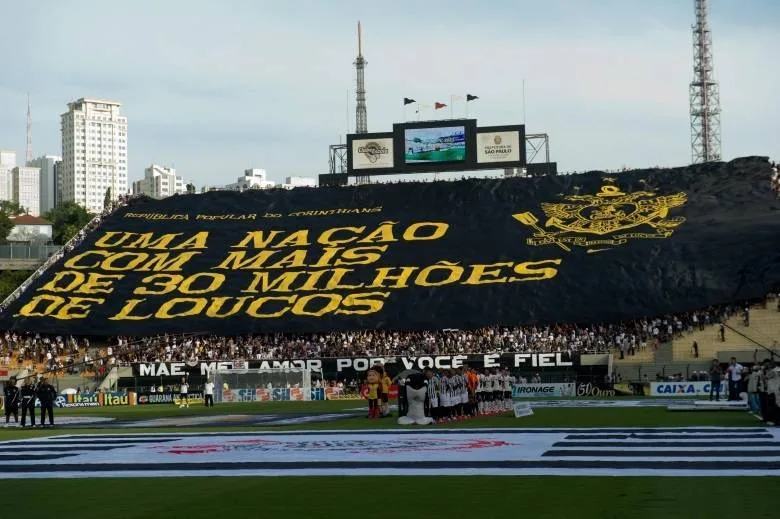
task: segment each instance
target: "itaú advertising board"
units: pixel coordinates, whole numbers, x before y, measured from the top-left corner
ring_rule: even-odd
[[[520,398],[545,397],[566,397],[575,396],[576,392],[576,385],[573,383],[552,383],[548,384],[540,383],[538,384],[515,384],[513,387],[513,397]]]
[[[698,381],[694,382],[650,382],[650,396],[676,397],[705,396],[709,396],[711,391],[712,383],[707,381]],[[724,382],[720,382],[720,392],[721,396],[727,395],[728,389],[728,384]]]

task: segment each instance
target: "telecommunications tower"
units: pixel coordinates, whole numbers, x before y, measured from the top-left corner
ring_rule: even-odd
[[[690,84],[689,95],[691,130],[691,141],[692,163],[703,163],[721,160],[721,142],[719,86],[714,78],[712,46],[712,37],[708,21],[708,0],[694,0],[695,7],[696,23],[692,26],[693,34],[693,63],[694,71],[693,80]]]
[[[358,32],[358,54],[354,64],[356,71],[356,108],[355,113],[356,119],[355,134],[363,134],[368,132],[365,82],[364,71],[367,63],[362,53],[362,32],[361,23],[358,22],[357,30]],[[362,176],[356,179],[357,183],[368,183],[370,177]]]

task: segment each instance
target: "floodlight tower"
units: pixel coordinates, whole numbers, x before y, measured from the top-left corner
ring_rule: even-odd
[[[708,0],[694,0],[695,7],[696,23],[692,26],[693,36],[693,58],[694,74],[689,89],[689,100],[690,110],[692,163],[703,163],[721,160],[721,140],[719,86],[714,77],[713,64],[712,37],[708,22]]]
[[[354,64],[356,71],[356,109],[355,113],[356,117],[355,134],[363,134],[368,132],[365,82],[364,71],[367,63],[362,53],[362,30],[361,23],[358,22],[357,30],[358,32],[358,54]],[[356,179],[357,183],[366,183],[370,180],[368,176],[361,176]]]

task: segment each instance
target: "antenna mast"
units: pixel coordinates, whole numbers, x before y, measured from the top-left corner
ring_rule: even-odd
[[[30,100],[29,92],[27,95],[27,110],[26,133],[27,142],[26,147],[26,161],[25,165],[29,166],[33,159],[32,140],[32,122]]]
[[[689,91],[690,118],[691,124],[691,141],[692,163],[703,163],[721,160],[721,140],[719,86],[714,78],[712,44],[712,37],[708,22],[708,0],[694,0],[696,19],[696,24],[692,26],[693,36],[693,80],[690,84]]]
[[[367,117],[366,96],[364,72],[367,63],[362,54],[362,30],[361,23],[358,22],[357,30],[358,32],[358,54],[354,64],[356,71],[356,109],[355,113],[356,117],[355,134],[363,134],[368,132],[367,123]],[[361,176],[356,178],[356,183],[361,184],[368,183],[370,180],[368,176]]]

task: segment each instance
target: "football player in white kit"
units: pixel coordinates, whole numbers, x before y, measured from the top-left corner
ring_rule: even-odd
[[[441,410],[441,414],[440,421],[449,421],[452,413],[452,397],[451,380],[447,371],[444,371],[439,378],[439,403]]]
[[[513,409],[513,388],[515,380],[511,373],[509,369],[505,369],[503,374],[504,390],[503,400],[504,402],[504,410],[508,411]]]
[[[424,369],[424,374],[428,382],[427,391],[429,414],[432,419],[437,423],[440,419],[441,415],[440,398],[440,383],[439,379],[434,372],[432,368],[428,367]]]

